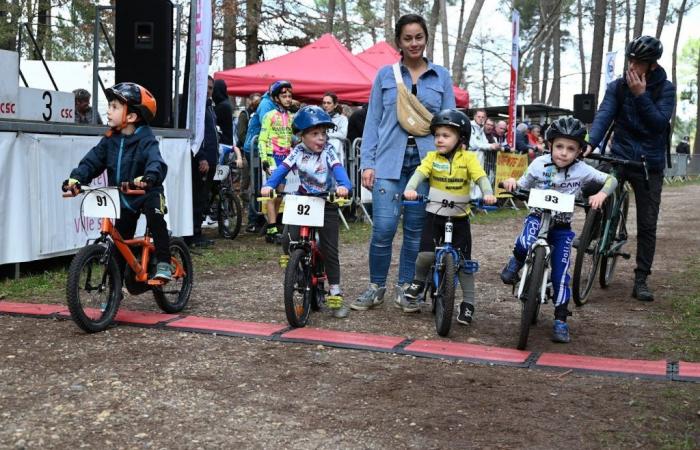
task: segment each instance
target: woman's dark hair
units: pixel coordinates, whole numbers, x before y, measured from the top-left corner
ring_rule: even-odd
[[[415,23],[419,24],[422,28],[425,34],[426,42],[428,39],[428,30],[427,25],[425,19],[421,16],[417,14],[405,14],[399,18],[395,26],[395,42],[397,47],[401,47],[399,45],[401,34],[403,27],[409,24]]]
[[[329,91],[329,92],[324,93],[322,98],[329,97],[330,97],[335,105],[336,105],[333,111],[340,114],[342,111],[341,105],[339,104],[338,103],[338,99],[337,95],[333,92]]]

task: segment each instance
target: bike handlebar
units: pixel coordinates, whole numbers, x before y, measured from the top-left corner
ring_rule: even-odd
[[[648,173],[648,169],[646,160],[646,156],[642,155],[641,157],[641,161],[635,161],[623,159],[618,158],[601,154],[591,154],[585,157],[589,159],[605,162],[615,165],[633,168],[637,169],[641,169],[644,171],[645,181],[649,182],[648,181],[649,177]]]
[[[287,195],[295,195],[302,196],[323,198],[329,203],[336,204],[341,207],[350,202],[350,200],[344,197],[338,197],[335,191],[320,193],[278,193],[273,189],[268,196],[263,196],[257,197],[257,201],[262,202],[266,202],[270,200],[274,199],[278,197],[283,197]]]
[[[466,207],[470,205],[478,209],[489,211],[497,210],[498,206],[486,205],[484,204],[482,199],[471,200],[467,202],[459,202],[443,200],[439,201],[432,200],[424,196],[419,194],[416,200],[403,200],[402,204],[410,206],[420,205],[430,203],[436,203],[441,204],[445,207],[453,208],[456,207],[466,210]]]
[[[86,186],[82,186],[78,189],[69,188],[71,189],[63,194],[62,197],[67,198],[71,198],[83,193],[86,193],[91,191],[102,190],[106,188],[115,188],[120,190],[123,194],[128,195],[142,195],[147,192],[143,189],[132,189],[133,184],[127,182],[123,182],[120,187],[113,186],[93,187]]]

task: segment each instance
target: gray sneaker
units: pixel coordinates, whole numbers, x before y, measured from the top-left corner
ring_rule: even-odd
[[[368,310],[383,303],[383,299],[385,292],[385,287],[380,287],[374,283],[370,283],[369,287],[350,305],[350,308],[354,310],[363,311]]]
[[[406,292],[410,286],[409,282],[402,285],[396,285],[395,291],[396,295],[394,300],[394,304],[404,312],[409,313],[420,312],[419,298],[413,298],[406,296]]]
[[[344,305],[339,308],[333,310],[333,317],[339,319],[343,319],[349,316],[349,310],[348,306]]]

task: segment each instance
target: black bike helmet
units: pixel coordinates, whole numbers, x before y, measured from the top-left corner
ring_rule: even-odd
[[[663,52],[663,46],[659,40],[654,37],[645,35],[636,38],[628,43],[625,53],[625,56],[643,62],[654,63],[659,60]]]
[[[582,122],[572,116],[568,116],[557,119],[547,129],[545,136],[546,140],[551,144],[555,138],[562,137],[574,140],[578,142],[583,147],[587,144],[586,139],[587,131]]]
[[[431,121],[430,127],[431,133],[434,133],[435,128],[439,126],[448,126],[457,128],[460,136],[461,143],[468,145],[471,135],[471,124],[468,117],[461,111],[454,109],[445,109],[434,115]]]
[[[272,98],[277,97],[281,92],[285,88],[292,90],[292,84],[285,80],[278,80],[271,84],[269,88],[269,93]]]
[[[128,112],[137,112],[143,120],[147,123],[153,120],[157,111],[157,106],[156,101],[152,94],[144,87],[132,82],[121,82],[105,90],[105,94],[108,101],[116,99],[127,105]]]

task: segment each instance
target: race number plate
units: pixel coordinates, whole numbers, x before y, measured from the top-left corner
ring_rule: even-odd
[[[575,196],[570,194],[561,193],[554,190],[531,189],[528,201],[528,208],[536,208],[545,209],[558,212],[567,213],[572,213],[574,209]]]
[[[225,180],[228,176],[230,171],[230,167],[227,165],[217,165],[215,174],[213,180],[216,181],[220,181]]]
[[[119,219],[120,215],[120,201],[119,190],[116,188],[101,188],[98,190],[91,190],[85,194],[82,205],[83,215],[87,217]]]
[[[290,225],[315,227],[319,228],[324,226],[324,221],[325,199],[316,197],[288,195],[284,199],[285,203],[283,215],[283,223]]]

